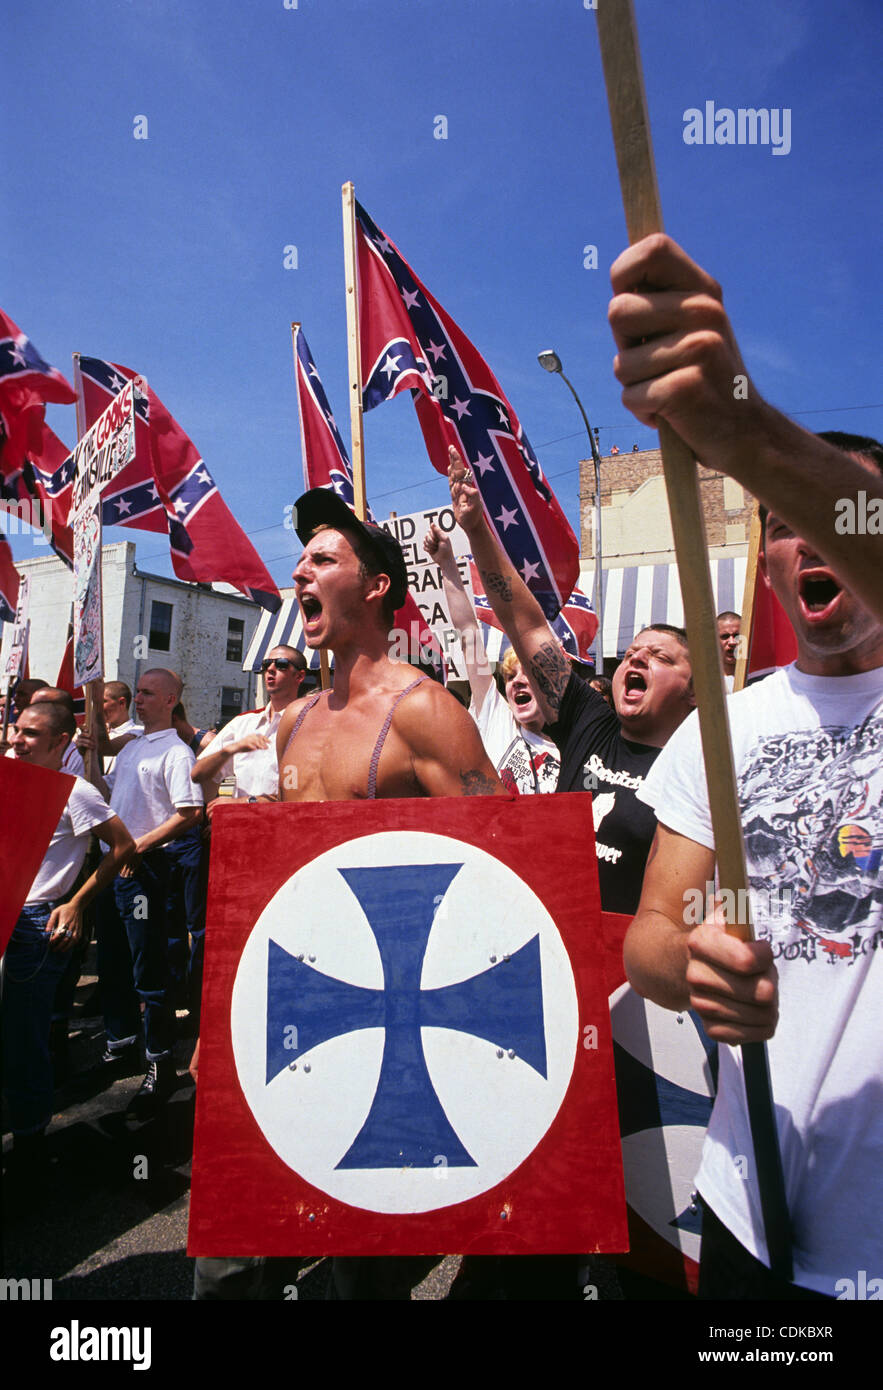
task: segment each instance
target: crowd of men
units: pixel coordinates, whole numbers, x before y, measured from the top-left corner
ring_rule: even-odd
[[[11,755],[56,772],[66,765],[78,778],[7,951],[3,998],[4,1084],[15,1145],[31,1163],[53,1112],[49,1028],[86,906],[93,903],[109,1071],[145,1049],[148,1070],[131,1109],[140,1119],[155,1114],[177,1084],[172,1054],[177,1003],[198,1011],[205,896],[204,817],[218,814],[220,782],[252,802],[591,792],[602,906],[633,918],[623,953],[633,987],[667,1009],[694,1010],[721,1051],[719,1087],[697,1183],[704,1210],[700,1293],[710,1297],[824,1298],[856,1270],[883,1272],[881,1034],[875,1018],[883,956],[883,572],[871,537],[841,537],[834,531],[834,502],[860,489],[883,496],[883,447],[861,436],[807,434],[751,392],[734,398],[732,382],[744,370],[716,283],[669,240],[652,236],[614,263],[611,319],[625,404],[646,424],[666,418],[705,464],[735,477],[763,503],[762,572],[795,628],[798,661],[728,700],[757,939],[749,943],[727,934],[719,902],[696,927],[685,916],[685,904],[715,879],[715,855],[686,632],[658,623],[636,633],[604,694],[567,659],[544,614],[489,526],[470,467],[451,449],[449,476],[453,509],[510,646],[498,686],[486,663],[449,544],[434,530],[426,547],[441,566],[453,621],[460,630],[473,701],[468,712],[443,686],[388,656],[393,616],[404,600],[408,576],[400,547],[384,529],[359,521],[333,492],[315,488],[297,501],[295,514],[304,548],[293,575],[307,646],[334,652],[334,687],[302,699],[305,658],[290,647],[274,647],[262,667],[270,703],[206,738],[175,714],[183,691],[173,671],[145,670],[135,691],[135,727],[125,686],[108,684],[95,738],[78,739],[92,771],[72,767],[74,724],[68,696],[44,686],[30,690],[11,736]],[[753,1151],[737,1044],[767,1039],[794,1249],[794,1279],[785,1282],[770,1273],[757,1180],[742,1162]],[[339,1297],[408,1297],[408,1262],[335,1261]],[[196,1290],[202,1298],[257,1296],[264,1260],[199,1261]],[[718,618],[723,674],[733,680],[740,618],[729,611]],[[83,865],[91,832],[109,847],[87,878]],[[535,1286],[562,1271],[541,1262],[529,1271]]]

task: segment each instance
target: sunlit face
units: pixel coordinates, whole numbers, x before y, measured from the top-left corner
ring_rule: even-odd
[[[292,664],[280,669],[275,663],[276,659],[289,663],[293,662],[293,653],[285,647],[276,647],[268,653],[267,660],[274,663],[261,670],[269,696],[292,701],[304,677],[304,673]]]
[[[520,663],[516,663],[511,674],[505,679],[505,696],[511,711],[517,722],[524,727],[541,729],[544,721],[533,691]]]
[[[306,642],[312,648],[334,647],[334,639],[347,635],[356,635],[365,621],[364,599],[373,582],[364,575],[359,559],[345,535],[335,530],[323,530],[308,542],[293,574],[293,579],[301,611]]]
[[[774,591],[794,629],[798,645],[798,666],[808,674],[839,675],[883,665],[883,624],[839,580],[833,571],[804,539],[796,535],[784,521],[771,513],[767,515],[760,561],[765,580]],[[870,473],[878,475],[874,464],[860,456],[854,456]]]
[[[108,727],[113,728],[126,721],[128,717],[128,706],[124,696],[118,697],[111,696],[105,692],[103,700],[103,710],[106,723]]]
[[[724,670],[727,675],[734,675],[739,649],[740,621],[734,618],[718,619],[718,634],[722,649]]]
[[[163,678],[155,674],[145,673],[140,679],[134,701],[137,715],[144,728],[149,731],[170,725],[171,711],[177,701],[177,697]]]
[[[20,714],[15,726],[10,731],[10,743],[16,758],[39,766],[57,770],[60,766],[68,740],[64,734],[52,734],[47,718],[41,713],[39,704],[27,708]]]
[[[695,705],[692,687],[692,669],[687,651],[673,634],[649,629],[637,634],[612,679],[614,705],[623,735],[637,742],[661,748]]]

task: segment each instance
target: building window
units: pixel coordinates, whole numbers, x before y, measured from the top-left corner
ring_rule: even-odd
[[[244,632],[244,620],[235,618],[228,618],[226,661],[241,663],[243,658]]]
[[[225,724],[234,717],[242,713],[244,692],[241,688],[221,687],[221,725]]]
[[[173,605],[158,601],[152,601],[150,622],[149,647],[152,649],[166,652],[170,650],[170,643]]]

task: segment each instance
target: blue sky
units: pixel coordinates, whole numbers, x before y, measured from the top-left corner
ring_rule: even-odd
[[[626,241],[593,14],[578,0],[304,0],[287,10],[283,0],[51,0],[7,15],[4,88],[21,95],[7,124],[0,302],[47,358],[70,376],[72,350],[117,360],[143,372],[202,452],[226,500],[281,586],[288,582],[298,542],[282,525],[284,508],[303,489],[289,322],[301,319],[338,421],[348,439],[346,345],[340,185],[351,178],[361,202],[488,360],[508,395],[574,527],[578,524],[578,460],[587,450],[580,416],[565,386],[538,368],[536,351],[554,345],[601,435],[602,452],[656,441],[623,410],[611,368],[607,269]],[[879,12],[874,1],[770,0],[636,0],[665,226],[721,283],[749,369],[766,396],[811,428],[883,434],[879,329]],[[428,462],[409,398],[401,397],[365,416],[368,496],[378,514],[437,505],[447,490]],[[708,100],[722,106],[791,109],[791,150],[684,144],[684,111]],[[104,540],[135,539],[142,568],[172,573],[161,537],[108,528]],[[76,438],[73,408],[49,407],[48,421],[71,446]],[[598,246],[599,270],[582,265],[587,243]],[[12,538],[16,559],[35,553],[27,538]],[[298,269],[283,268],[284,247],[297,246]],[[134,117],[144,115],[149,138],[134,139]],[[438,115],[447,117],[447,140],[433,138]]]

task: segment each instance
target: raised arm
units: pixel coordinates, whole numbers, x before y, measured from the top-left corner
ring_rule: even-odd
[[[876,500],[883,512],[883,479],[837,448],[813,436],[763,400],[749,380],[723,304],[721,286],[666,236],[656,234],[633,245],[616,260],[610,272],[614,295],[608,317],[619,350],[613,368],[623,387],[622,402],[644,423],[654,427],[659,417],[667,420],[705,466],[725,471],[805,539],[862,602],[883,620],[883,568],[880,536],[857,528],[857,534],[838,534],[834,526],[843,513],[843,500],[849,498],[857,515],[859,491],[864,491],[867,514]]]
[[[473,481],[471,470],[466,469],[457,450],[450,447],[449,480],[454,513],[457,521],[469,538],[475,562],[484,583],[488,599],[510,640],[526,675],[530,681],[546,723],[557,723],[561,700],[571,675],[570,664],[538,603],[506,555],[484,517],[480,495]]]
[[[730,1044],[765,1040],[774,1034],[778,1014],[777,978],[769,942],[746,943],[727,935],[719,906],[708,918],[704,911],[706,884],[714,880],[715,852],[659,824],[648,858],[638,911],[627,932],[623,948],[624,962],[629,981],[638,993],[672,1010],[696,1009],[710,1038]]]
[[[464,585],[450,541],[433,522],[424,540],[424,550],[438,564],[441,572],[445,596],[452,622],[459,635],[467,675],[477,711],[481,711],[493,679],[475,612]]]

